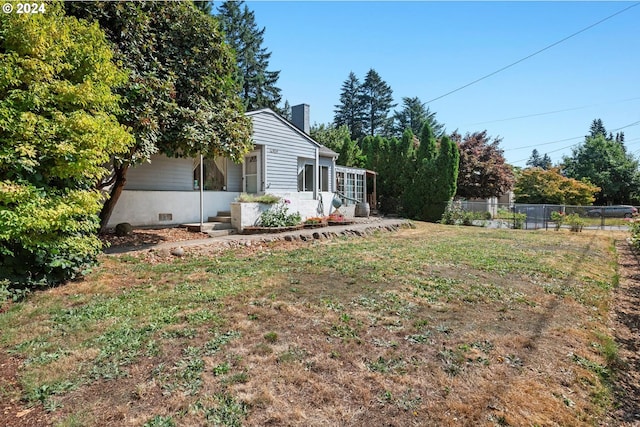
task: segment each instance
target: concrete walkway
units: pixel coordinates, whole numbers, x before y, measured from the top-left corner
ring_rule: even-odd
[[[257,234],[244,235],[240,234],[233,234],[222,236],[199,239],[133,246],[123,246],[109,247],[104,250],[104,254],[116,254],[153,249],[158,250],[210,245],[235,242],[241,245],[251,246],[255,242],[268,242],[281,240],[290,241],[305,241],[325,239],[340,236],[356,235],[361,236],[380,230],[395,231],[401,228],[412,227],[411,222],[405,219],[397,218],[383,218],[374,217],[363,219],[358,219],[354,224],[330,226],[319,228],[298,230],[279,233]]]

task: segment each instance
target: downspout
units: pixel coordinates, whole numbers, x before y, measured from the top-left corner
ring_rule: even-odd
[[[316,147],[315,152],[315,157],[314,178],[314,192],[313,196],[314,200],[318,200],[319,188],[320,188],[319,175],[319,148]]]
[[[199,187],[200,205],[200,231],[202,231],[204,214],[203,203],[203,189],[204,185],[203,166],[203,156],[201,152],[200,155],[200,183]]]

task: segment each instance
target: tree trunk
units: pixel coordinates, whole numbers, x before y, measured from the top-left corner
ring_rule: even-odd
[[[99,215],[100,221],[100,232],[106,232],[107,225],[113,210],[121,194],[126,183],[126,174],[129,166],[127,163],[115,168],[115,180],[110,192],[109,197],[105,202]]]

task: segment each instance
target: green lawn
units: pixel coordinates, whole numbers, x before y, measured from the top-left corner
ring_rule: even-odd
[[[22,359],[17,384],[0,383],[0,400],[22,398],[26,405],[44,405],[54,426],[104,425],[106,419],[121,426],[230,425],[598,425],[611,403],[610,385],[616,352],[606,326],[612,290],[618,281],[614,239],[626,236],[598,231],[570,232],[505,230],[418,224],[417,228],[372,236],[301,244],[277,243],[226,251],[192,251],[182,258],[161,258],[158,253],[104,257],[102,265],[83,281],[31,295],[26,301],[9,305],[0,316],[0,345],[5,353]]]

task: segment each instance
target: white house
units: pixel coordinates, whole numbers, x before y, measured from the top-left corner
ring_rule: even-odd
[[[290,200],[289,211],[299,211],[303,218],[329,214],[336,187],[336,161],[338,154],[313,140],[309,135],[309,105],[302,104],[292,108],[292,124],[268,108],[246,113],[253,121],[253,151],[245,155],[243,163],[237,164],[226,158],[204,159],[202,167],[204,177],[200,176],[200,158],[169,158],[163,155],[154,155],[150,162],[131,168],[127,175],[127,182],[110,218],[108,226],[113,227],[120,222],[127,222],[135,226],[149,226],[170,225],[199,222],[201,218],[201,205],[204,219],[228,213],[232,202],[243,192],[251,194],[271,193]]]

